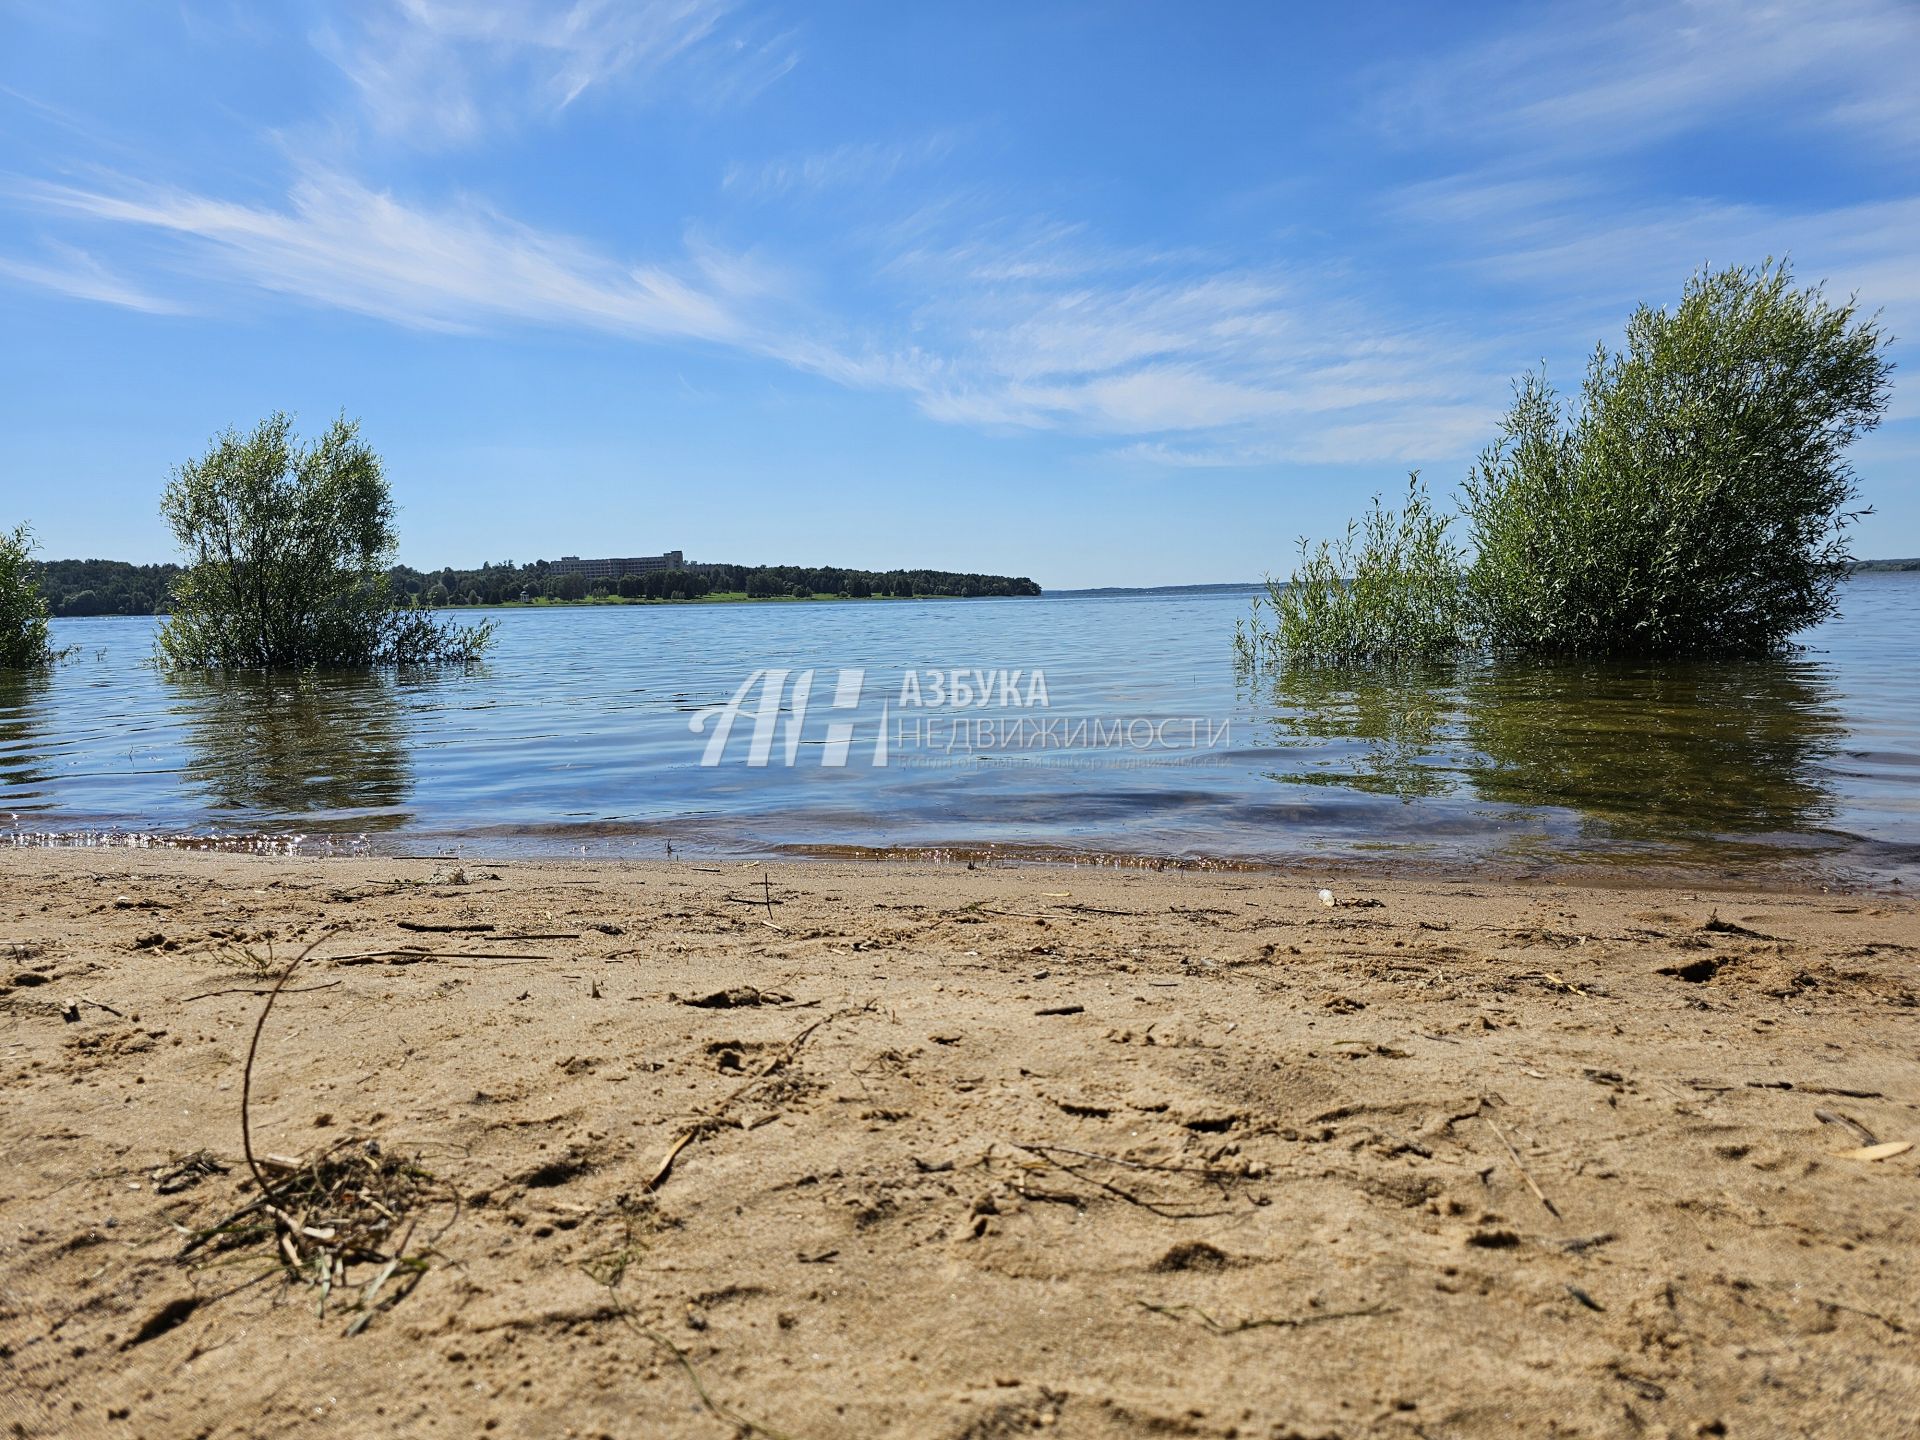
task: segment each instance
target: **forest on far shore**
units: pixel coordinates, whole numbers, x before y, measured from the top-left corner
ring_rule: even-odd
[[[912,569],[870,571],[830,566],[750,566],[715,563],[690,564],[683,569],[605,579],[550,574],[550,562],[543,560],[521,565],[508,561],[467,569],[420,570],[402,564],[391,569],[395,592],[436,608],[517,603],[523,600],[576,601],[599,595],[658,600],[698,600],[714,595],[743,595],[749,598],[838,595],[851,597],[927,597],[1038,596],[1042,589],[1030,578]],[[182,568],[172,563],[141,565],[104,559],[67,559],[36,563],[37,578],[54,617],[165,614],[170,584]]]

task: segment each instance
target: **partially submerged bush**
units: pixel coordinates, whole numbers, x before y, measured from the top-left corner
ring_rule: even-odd
[[[1319,662],[1363,662],[1402,656],[1446,654],[1466,644],[1468,619],[1462,580],[1462,553],[1447,534],[1451,519],[1438,513],[1417,474],[1410,476],[1406,504],[1397,512],[1386,508],[1378,495],[1361,523],[1351,522],[1341,539],[1312,546],[1302,537],[1299,563],[1287,584],[1269,580],[1264,604],[1257,598],[1251,620],[1236,627],[1236,649],[1243,663],[1256,664],[1288,657]]]
[[[161,659],[178,666],[211,669],[262,668],[289,665],[368,665],[463,661],[477,657],[490,641],[492,626],[456,627],[435,616],[398,610],[388,574],[396,550],[392,500],[379,458],[343,417],[317,441],[304,447],[293,435],[291,418],[276,413],[245,437],[229,429],[204,456],[177,470],[163,497],[162,512],[189,561],[172,586],[171,616],[156,638]]]
[[[33,543],[30,529],[24,523],[10,532],[0,531],[0,668],[21,669],[47,664],[57,657],[49,638],[47,604],[33,572],[31,558]]]
[[[1853,440],[1876,425],[1890,393],[1886,335],[1852,303],[1830,305],[1817,287],[1796,291],[1786,265],[1695,274],[1674,311],[1640,307],[1628,324],[1623,351],[1595,350],[1577,407],[1564,408],[1541,376],[1521,380],[1501,439],[1483,456],[1466,486],[1466,506],[1478,552],[1471,584],[1488,636],[1497,647],[1572,654],[1762,653],[1828,616],[1849,556],[1845,533],[1857,487],[1844,453]]]
[[[1270,586],[1271,626],[1257,614],[1236,640],[1243,661],[1432,658],[1466,648],[1589,656],[1767,652],[1831,613],[1849,555],[1845,537],[1858,487],[1844,452],[1877,423],[1889,397],[1888,336],[1852,302],[1829,304],[1818,286],[1796,291],[1786,265],[1771,263],[1692,276],[1676,310],[1638,309],[1628,324],[1624,350],[1596,349],[1577,406],[1565,405],[1541,374],[1521,377],[1502,432],[1468,476],[1463,506],[1476,559],[1463,576],[1443,521],[1418,494],[1399,518],[1375,505],[1362,539],[1307,549],[1289,587]],[[1454,565],[1452,590],[1440,572]]]

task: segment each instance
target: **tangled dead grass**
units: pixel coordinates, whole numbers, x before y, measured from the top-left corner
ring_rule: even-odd
[[[425,1167],[419,1157],[390,1153],[373,1137],[348,1136],[307,1159],[257,1154],[253,1146],[251,1108],[254,1070],[267,1020],[292,976],[320,943],[317,939],[292,959],[267,994],[253,1031],[243,1072],[241,1110],[243,1152],[256,1197],[216,1225],[193,1233],[177,1258],[183,1263],[200,1264],[212,1255],[266,1248],[278,1270],[318,1291],[318,1313],[324,1318],[331,1303],[358,1313],[345,1333],[359,1334],[377,1314],[399,1302],[428,1270],[438,1242],[457,1220],[461,1206],[457,1188]]]

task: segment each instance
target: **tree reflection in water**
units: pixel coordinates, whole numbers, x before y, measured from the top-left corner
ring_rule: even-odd
[[[45,668],[21,670],[0,669],[0,808],[13,813],[49,808],[52,799],[46,789],[52,778],[45,766],[44,722],[50,680]]]
[[[174,676],[170,678],[188,749],[182,781],[216,809],[239,812],[249,821],[277,824],[296,819],[304,827],[319,830],[385,831],[402,828],[411,818],[403,809],[414,784],[401,689],[405,685],[432,682],[369,671],[311,671],[238,673],[217,677]]]
[[[1767,660],[1488,667],[1465,687],[1466,740],[1478,757],[1470,769],[1479,795],[1510,804],[1562,804],[1578,809],[1622,837],[1658,840],[1694,836],[1736,837],[1814,829],[1831,820],[1836,806],[1823,771],[1845,734],[1827,678],[1816,663],[1785,657]]]
[[[1291,666],[1258,681],[1273,745],[1298,752],[1303,764],[1271,775],[1286,783],[1334,784],[1410,801],[1459,793],[1506,806],[1570,810],[1614,840],[1684,846],[1814,829],[1832,820],[1836,806],[1825,772],[1845,733],[1825,668],[1811,659],[1782,657],[1756,661],[1542,663],[1479,659],[1438,666],[1336,670]]]
[[[1457,668],[1451,664],[1353,667],[1287,666],[1264,678],[1271,744],[1298,752],[1306,767],[1269,774],[1283,783],[1332,784],[1409,801],[1445,795],[1459,788],[1462,779],[1451,767],[1460,701]]]

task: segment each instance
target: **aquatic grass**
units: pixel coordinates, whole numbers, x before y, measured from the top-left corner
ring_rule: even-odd
[[[1236,625],[1235,648],[1242,665],[1253,667],[1284,660],[1348,665],[1392,658],[1445,656],[1468,646],[1471,637],[1462,552],[1448,534],[1452,519],[1440,513],[1415,471],[1401,509],[1388,509],[1377,494],[1368,513],[1337,539],[1312,545],[1302,537],[1299,562],[1286,583],[1269,578],[1266,596],[1256,599],[1252,617]]]

